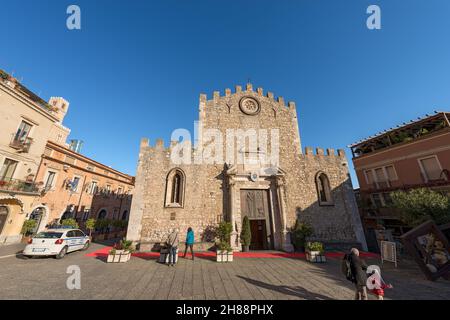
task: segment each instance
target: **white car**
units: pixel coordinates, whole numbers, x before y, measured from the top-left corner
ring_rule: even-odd
[[[31,238],[22,253],[24,257],[41,256],[55,256],[56,259],[61,259],[69,252],[80,250],[86,250],[90,244],[90,238],[78,229],[58,228],[45,230],[37,234]]]

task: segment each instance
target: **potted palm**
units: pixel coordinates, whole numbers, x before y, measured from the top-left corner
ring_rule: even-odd
[[[21,231],[21,232],[23,236],[22,241],[25,243],[29,241],[34,230],[35,230],[37,224],[36,221],[37,220],[31,219],[29,220],[24,221]]]
[[[326,262],[326,258],[324,254],[324,248],[322,243],[320,242],[307,242],[306,247],[306,257],[307,261],[318,263],[322,262]]]
[[[219,240],[216,244],[217,249],[216,252],[216,262],[233,262],[233,253],[230,241],[232,229],[232,224],[229,222],[221,222],[217,229],[218,240]]]
[[[242,229],[240,236],[242,246],[242,250],[243,252],[247,252],[249,251],[249,247],[251,243],[251,231],[250,222],[247,216],[245,216],[243,220]]]
[[[118,244],[117,242],[109,252],[107,260],[108,263],[120,263],[127,262],[129,261],[131,257],[131,253],[133,250],[132,245],[132,241],[123,239]]]

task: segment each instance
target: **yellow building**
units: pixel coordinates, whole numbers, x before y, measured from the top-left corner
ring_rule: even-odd
[[[70,104],[61,97],[52,97],[48,103],[33,93],[4,71],[0,70],[0,244],[19,242],[21,238],[21,230],[24,222],[34,209],[33,204],[40,195],[40,187],[34,183],[40,165],[47,141],[52,141],[65,146],[70,130],[61,124]]]

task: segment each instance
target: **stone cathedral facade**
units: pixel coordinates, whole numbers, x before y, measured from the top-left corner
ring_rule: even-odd
[[[165,147],[163,140],[157,140],[155,145],[149,145],[148,139],[141,140],[136,180],[128,228],[127,238],[139,243],[142,250],[151,247],[156,243],[163,242],[172,228],[178,228],[183,241],[187,227],[193,227],[197,242],[210,242],[209,232],[223,219],[233,224],[232,245],[236,250],[240,250],[239,236],[244,215],[250,218],[252,237],[251,249],[293,251],[289,232],[297,220],[308,222],[314,228],[314,234],[310,239],[332,244],[358,244],[366,250],[366,244],[349,175],[347,161],[343,150],[323,149],[302,148],[298,125],[297,110],[294,102],[285,103],[282,97],[275,99],[273,93],[264,94],[262,87],[254,91],[251,84],[247,84],[245,89],[237,85],[234,93],[228,88],[223,95],[216,91],[210,100],[205,94],[200,94],[198,131],[200,138],[187,150],[193,152],[183,156],[193,159],[187,163],[174,163],[172,156],[181,143],[171,143],[170,147]],[[244,142],[244,148],[239,147],[238,136],[232,136],[232,142],[225,138],[231,132],[271,132],[275,129],[278,147],[269,136],[268,148],[251,148]],[[223,161],[195,161],[210,148],[202,136],[209,129],[214,129],[223,135],[223,149],[214,152],[223,154]],[[277,162],[269,166],[258,161],[264,154],[273,156],[276,148]],[[235,152],[230,156],[226,150],[229,146]],[[243,158],[256,161],[238,161]]]

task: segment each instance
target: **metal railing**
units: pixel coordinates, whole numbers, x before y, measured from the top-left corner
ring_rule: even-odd
[[[395,187],[390,180],[383,181],[382,183],[378,182],[378,184],[374,182],[368,185],[368,188],[360,191],[362,193],[387,192],[398,190],[404,190],[416,188],[429,187],[434,187],[445,186],[450,185],[450,174],[448,170],[444,169],[445,170],[428,173],[428,175],[420,172],[420,177],[416,183],[412,184],[406,184],[400,181],[396,183]]]
[[[18,150],[21,152],[25,153],[29,152],[30,147],[33,142],[33,139],[30,137],[28,137],[24,139],[18,138],[14,133],[12,136],[12,139],[9,145],[13,148]]]
[[[34,193],[38,193],[40,192],[39,188],[36,183],[22,180],[15,179],[3,178],[4,179],[0,179],[0,191],[19,192]]]
[[[428,184],[441,183],[445,182],[449,180],[449,171],[445,169],[443,170],[436,170],[431,172],[423,173],[421,171],[421,176],[423,183]]]

